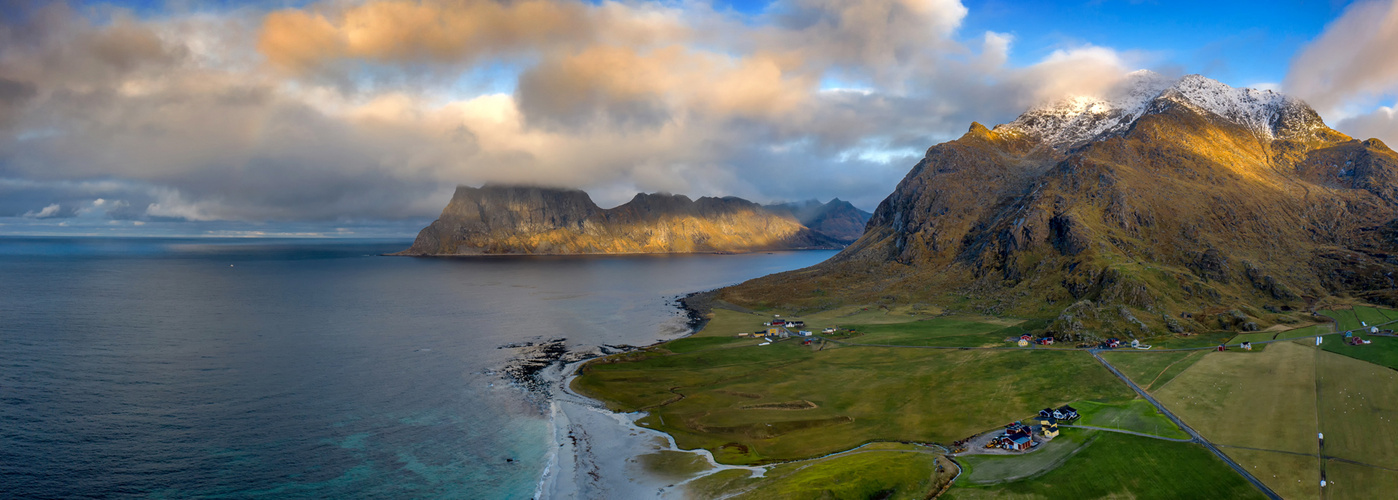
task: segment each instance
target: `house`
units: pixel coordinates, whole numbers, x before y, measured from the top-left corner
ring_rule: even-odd
[[[780,319],[775,319],[770,322],[770,325],[775,326],[782,326],[786,325],[786,320]]]
[[[788,322],[787,326],[795,328],[803,328],[805,325],[804,321],[801,321],[797,320],[799,321],[794,321]]]
[[[1052,418],[1054,410],[1053,408],[1044,408],[1046,409],[1040,410],[1038,414],[1039,418]]]
[[[1035,342],[1042,345],[1053,345],[1054,341],[1053,337],[1043,337]]]
[[[1251,351],[1252,350],[1252,346],[1251,342],[1245,342],[1241,343],[1241,348],[1245,350]]]
[[[814,340],[812,339],[806,339],[802,341],[802,345],[812,345]]]
[[[1217,347],[1217,351],[1222,352],[1222,351],[1226,351],[1226,344],[1221,344]]]
[[[1028,436],[1017,436],[1009,439],[1009,445],[1007,449],[1015,451],[1027,451],[1032,445],[1032,438]]]
[[[1056,437],[1059,433],[1057,421],[1054,417],[1051,416],[1039,419],[1040,431],[1041,435],[1047,438],[1051,438]]]
[[[1079,416],[1076,410],[1070,406],[1065,405],[1054,411],[1053,417],[1060,421],[1074,420],[1078,418]]]
[[[824,334],[831,334],[835,333],[836,329],[832,327],[830,327],[822,330],[823,335]]]
[[[812,335],[812,331],[799,331],[799,335],[804,337],[808,337]]]
[[[1017,345],[1020,347],[1028,347],[1029,345],[1029,341],[1023,338],[1022,338],[1017,341]]]
[[[1120,339],[1114,338],[1109,338],[1106,343],[1108,348],[1114,349],[1120,347],[1121,343]]]

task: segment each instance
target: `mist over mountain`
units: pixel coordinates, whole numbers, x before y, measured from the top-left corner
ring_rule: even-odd
[[[859,209],[848,202],[835,198],[826,204],[813,199],[802,202],[792,202],[767,205],[763,207],[775,213],[784,213],[790,215],[812,230],[844,243],[850,243],[862,236],[865,226],[873,214]]]
[[[1395,303],[1393,272],[1398,270],[1398,155],[1377,139],[1360,141],[1333,130],[1302,100],[1272,91],[1234,88],[1195,74],[1176,80],[1141,71],[1105,97],[1075,97],[1032,109],[1012,122],[989,129],[975,122],[961,138],[933,146],[875,211],[863,235],[828,263],[754,281],[723,291],[727,299],[741,303],[794,302],[797,306],[819,307],[849,300],[926,303],[983,313],[1054,319],[1049,331],[1070,340],[1105,332],[1140,334],[1213,328],[1246,328],[1269,321],[1271,309],[1302,308],[1320,297],[1349,294],[1374,302]]]

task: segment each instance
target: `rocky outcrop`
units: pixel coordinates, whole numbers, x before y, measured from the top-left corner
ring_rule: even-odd
[[[791,249],[834,249],[843,246],[840,241],[807,228],[791,215],[771,212],[757,204],[735,197],[692,199],[682,195],[640,193],[627,203],[609,210],[598,207],[585,192],[577,190],[523,186],[487,186],[479,188],[460,186],[439,218],[421,231],[411,247],[396,255],[578,254],[733,252]]]

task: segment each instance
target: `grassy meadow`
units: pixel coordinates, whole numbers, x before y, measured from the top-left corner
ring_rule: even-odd
[[[719,309],[703,333],[644,351],[628,353],[589,363],[574,382],[574,389],[623,411],[645,410],[650,413],[640,424],[672,434],[683,449],[708,448],[721,463],[758,464],[820,456],[875,441],[950,442],[1035,414],[1040,408],[1085,400],[1126,401],[1134,394],[1085,352],[1046,350],[953,350],[862,347],[802,346],[797,338],[757,347],[758,340],[734,337],[737,332],[754,331],[768,316]],[[995,323],[963,319],[859,313],[834,318],[804,317],[809,330],[856,316],[861,325],[890,324],[868,320],[900,318],[909,329],[908,337],[982,335],[1013,326],[1012,322]],[[892,326],[860,337],[900,335]]]
[[[1211,352],[1154,394],[1158,400],[1206,438],[1218,444],[1316,454],[1317,450],[1316,432],[1315,359],[1313,348],[1287,342],[1274,344],[1261,353]]]
[[[1228,456],[1246,468],[1257,478],[1284,498],[1290,500],[1307,500],[1320,498],[1320,458],[1313,456],[1306,456],[1268,451],[1251,450],[1235,448],[1221,448]]]
[[[1321,350],[1316,359],[1320,415],[1320,430],[1325,433],[1325,454],[1398,470],[1398,371]]]
[[[1030,453],[1022,455],[971,455],[956,459],[965,467],[961,480],[976,484],[994,484],[1008,482],[1038,475],[1058,467],[1096,438],[1099,431],[1063,428],[1058,437]]]
[[[1209,351],[1192,351],[1154,352],[1147,351],[1143,352],[1102,352],[1101,356],[1143,389],[1150,390],[1160,388],[1202,358]]]
[[[1131,431],[1170,438],[1189,439],[1189,435],[1177,426],[1145,399],[1134,399],[1129,401],[1116,403],[1100,403],[1088,401],[1079,402],[1075,406],[1081,418],[1073,424]]]
[[[1214,455],[1198,444],[1173,442],[1136,436],[1099,431],[1091,442],[1057,467],[1026,478],[990,485],[975,484],[969,481],[957,481],[944,498],[955,500],[996,499],[1116,498],[1151,499],[1207,498],[1212,499],[1265,498],[1261,493]],[[1030,458],[1031,454],[1012,458]]]
[[[1386,498],[1392,498],[1398,489],[1398,471],[1379,469],[1330,460],[1326,465],[1327,477],[1326,498],[1334,500],[1368,500]]]

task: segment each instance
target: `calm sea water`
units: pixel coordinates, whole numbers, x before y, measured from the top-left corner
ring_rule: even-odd
[[[676,295],[818,263],[834,252],[796,252],[726,256],[455,259],[419,259],[376,256],[406,247],[409,241],[362,241],[33,238],[0,237],[0,497],[359,497],[530,498],[548,452],[547,422],[517,389],[491,374],[514,354],[502,344],[539,338],[568,337],[571,344],[643,344],[674,333],[683,323],[668,301]]]

